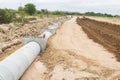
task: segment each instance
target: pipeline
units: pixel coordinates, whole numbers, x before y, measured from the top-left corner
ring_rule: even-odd
[[[40,35],[37,37],[27,37],[23,38],[23,44],[24,46],[19,49],[6,58],[0,62],[0,80],[16,80],[20,79],[20,78],[27,69],[35,59],[40,53],[42,51],[46,48],[46,43],[48,39],[48,38],[54,34],[55,34],[56,30],[64,21],[69,20],[67,19],[63,19],[61,20],[60,20],[49,26],[48,25],[48,29],[44,29],[40,31],[41,35]]]

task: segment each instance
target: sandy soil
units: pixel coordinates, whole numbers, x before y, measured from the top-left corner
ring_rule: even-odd
[[[120,79],[120,63],[116,61],[116,59],[114,55],[113,55],[105,49],[102,46],[90,39],[88,37],[82,29],[81,26],[77,25],[76,20],[76,18],[74,18],[66,22],[58,29],[56,34],[50,38],[48,42],[47,49],[43,52],[38,57],[36,60],[25,73],[21,79],[22,80],[115,80]]]

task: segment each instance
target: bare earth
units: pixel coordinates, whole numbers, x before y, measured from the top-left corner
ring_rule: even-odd
[[[30,67],[25,73],[21,79],[22,80],[116,80],[120,79],[120,63],[116,61],[116,59],[114,55],[106,50],[102,46],[90,39],[88,37],[82,29],[81,26],[77,25],[76,20],[76,18],[74,18],[66,22],[58,29],[56,34],[50,38],[48,42],[47,49],[43,52],[38,57]]]
[[[114,54],[119,62],[120,60],[120,25],[113,24],[105,22],[97,21],[92,19],[86,18],[77,18],[77,23],[81,26],[84,31],[88,36],[90,39],[94,39],[92,40],[102,45],[109,51],[113,53],[114,53]]]

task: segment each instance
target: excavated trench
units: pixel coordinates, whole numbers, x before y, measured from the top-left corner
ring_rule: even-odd
[[[93,39],[94,41],[101,44],[102,45],[108,50],[112,52],[113,52],[113,53],[116,57],[119,62],[120,60],[120,25],[113,24],[104,22],[96,21],[91,19],[85,18],[77,18],[77,23],[81,26],[83,27],[81,28],[85,31],[89,38]]]

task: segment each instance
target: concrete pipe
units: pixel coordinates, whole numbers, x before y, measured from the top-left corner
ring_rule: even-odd
[[[25,37],[23,40],[23,42],[24,46],[13,53],[2,61],[0,63],[0,80],[17,80],[22,76],[25,71],[30,65],[40,52],[44,50],[46,47],[46,42],[51,35],[55,34],[55,31],[54,30],[61,25],[61,23],[65,20],[63,20],[59,21],[60,22],[54,24],[47,29],[49,30],[46,30],[42,31],[41,35],[37,37]],[[51,29],[49,29],[49,28],[53,28]]]
[[[28,67],[29,65],[30,67],[30,65],[39,53],[41,49],[40,48],[39,44],[35,42],[30,42],[15,52],[5,59],[4,60],[0,62],[0,80],[17,80],[21,77],[24,72]]]
[[[19,49],[8,57],[2,61],[0,63],[0,80],[17,80],[21,77],[24,72],[30,65],[40,52],[44,47],[45,50],[46,45],[42,45],[45,44],[46,44],[47,39],[52,35],[52,33],[47,31],[46,31],[42,34],[41,35],[43,38],[42,39],[37,41],[33,39],[33,40],[28,41],[28,43],[26,45]]]
[[[52,37],[52,33],[48,31],[44,31],[40,36],[42,36],[43,37],[46,42],[51,35]]]

